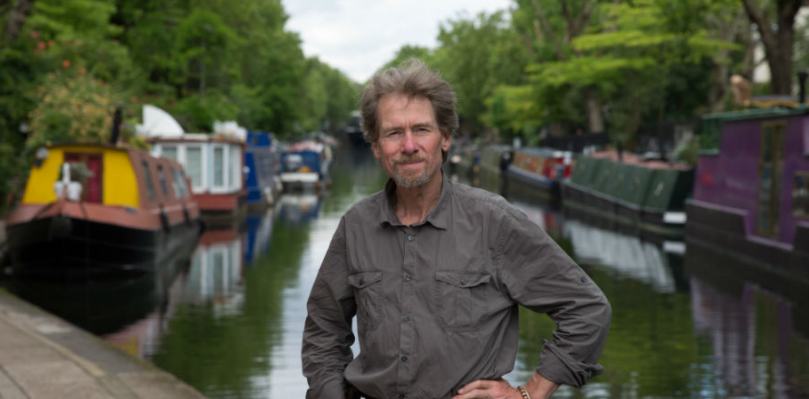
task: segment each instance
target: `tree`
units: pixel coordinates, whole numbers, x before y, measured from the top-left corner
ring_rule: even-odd
[[[6,29],[6,41],[9,42],[15,40],[20,33],[31,10],[34,0],[15,0],[11,10]]]
[[[432,67],[435,64],[433,51],[423,46],[409,45],[403,45],[397,52],[393,59],[385,64],[381,69],[386,69],[399,66],[406,61],[412,58],[419,59],[427,65]]]
[[[786,95],[791,94],[792,88],[795,33],[795,19],[800,8],[806,2],[798,0],[776,0],[776,9],[772,12],[767,12],[767,8],[755,0],[740,0],[751,22],[755,24],[765,50],[766,57],[771,76],[771,93]]]
[[[522,0],[518,1],[519,9],[513,12],[517,23],[522,25],[522,32],[533,31],[534,40],[526,40],[529,46],[539,49],[536,60],[540,62],[563,62],[582,55],[571,46],[572,41],[586,31],[598,6],[598,0]],[[586,115],[590,132],[604,132],[605,128],[602,113],[601,99],[598,90],[595,86],[583,86],[578,88],[586,101]],[[552,130],[556,134],[562,133],[556,125]],[[526,32],[523,37],[531,37]]]
[[[512,85],[524,82],[523,70],[529,59],[525,50],[520,46],[516,32],[511,29],[502,11],[491,14],[480,13],[475,18],[450,20],[441,25],[438,40],[440,45],[432,58],[433,65],[454,88],[458,97],[458,111],[462,125],[461,130],[471,134],[479,135],[483,131],[486,108],[485,101],[500,84]]]

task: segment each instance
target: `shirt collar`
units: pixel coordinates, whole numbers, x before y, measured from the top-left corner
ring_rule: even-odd
[[[449,225],[451,210],[452,182],[442,170],[442,176],[443,182],[441,196],[438,203],[429,213],[424,222],[420,223],[414,226],[428,223],[437,228],[445,231]],[[389,224],[392,226],[403,226],[396,215],[394,206],[396,199],[395,193],[396,187],[395,181],[390,177],[385,185],[384,194],[380,200],[380,209],[379,219],[381,224]]]

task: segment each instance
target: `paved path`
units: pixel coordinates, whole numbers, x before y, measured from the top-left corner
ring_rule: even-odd
[[[110,345],[98,338],[46,312],[35,307],[0,289],[0,399],[38,399],[42,398],[79,399],[206,399],[199,392],[167,373]]]

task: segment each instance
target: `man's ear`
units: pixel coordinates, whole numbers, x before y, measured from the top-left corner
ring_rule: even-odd
[[[372,150],[376,159],[379,159],[380,157],[380,149],[378,145],[378,142],[373,142],[371,145]]]
[[[450,135],[443,135],[442,133],[443,142],[441,146],[441,147],[444,152],[448,152],[451,146],[452,136]]]

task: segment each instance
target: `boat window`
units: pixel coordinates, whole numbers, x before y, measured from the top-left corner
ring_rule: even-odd
[[[180,169],[177,173],[180,182],[185,196],[190,196],[190,194],[188,190],[187,181],[188,178],[185,173],[181,170]]]
[[[171,145],[172,146],[161,145],[161,157],[177,161],[177,149],[175,146]]]
[[[223,147],[220,146],[213,149],[213,187],[223,187],[225,184],[225,155]]]
[[[163,165],[159,164],[158,165],[157,167],[158,171],[158,175],[160,183],[162,193],[164,198],[168,199],[169,197],[169,193],[167,187]]]
[[[795,173],[794,182],[792,196],[793,200],[792,202],[793,216],[804,218],[809,218],[809,171]]]
[[[150,202],[155,202],[155,194],[153,186],[153,182],[150,171],[148,163],[144,160],[142,163],[142,167],[144,178],[144,185],[146,186],[147,190],[148,197]]]
[[[176,194],[178,198],[183,198],[188,195],[185,184],[184,180],[177,170],[171,167],[170,172],[170,177],[172,181],[172,185]]]
[[[186,147],[186,162],[185,167],[192,182],[192,186],[196,188],[205,186],[204,185],[202,170],[202,152],[200,147]]]

